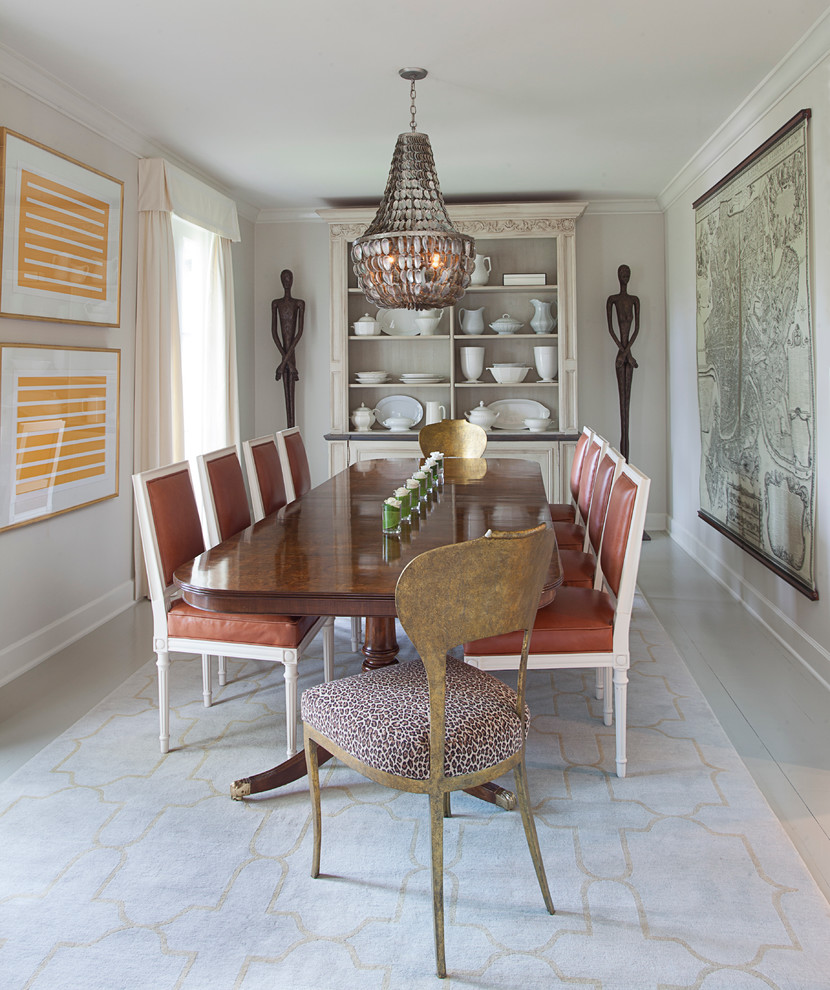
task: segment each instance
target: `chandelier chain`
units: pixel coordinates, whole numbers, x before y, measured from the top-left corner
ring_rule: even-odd
[[[417,130],[415,116],[416,118],[416,96],[415,81],[413,78],[411,81],[410,95],[411,103],[410,107],[411,119],[410,128],[413,133]]]

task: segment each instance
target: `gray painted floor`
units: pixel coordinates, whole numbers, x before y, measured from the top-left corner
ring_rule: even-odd
[[[825,895],[830,900],[830,703],[826,689],[680,548],[664,534],[652,533],[652,540],[644,544],[639,577],[640,588],[675,643],[715,713]],[[0,780],[7,777],[102,699],[151,657],[152,621],[146,601],[126,611],[0,690]]]

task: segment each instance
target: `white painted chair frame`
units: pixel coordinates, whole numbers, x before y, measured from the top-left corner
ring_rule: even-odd
[[[275,435],[282,465],[287,498],[289,503],[296,500],[294,481],[292,474],[286,438],[301,431],[297,426],[277,432]],[[358,651],[362,637],[362,618],[354,615],[351,619],[351,649],[354,654]]]
[[[279,455],[276,437],[273,433],[268,435],[244,441],[242,446],[245,470],[247,476],[252,508],[252,517],[255,522],[264,518],[266,514],[254,457],[254,449],[269,443],[273,444]],[[286,497],[288,501],[288,489],[286,484]],[[280,465],[283,460],[280,456]]]
[[[637,487],[617,598],[615,604],[612,650],[608,653],[538,654],[529,653],[527,670],[542,669],[603,668],[613,673],[616,750],[616,770],[619,777],[625,777],[627,760],[626,753],[627,697],[628,671],[630,664],[629,631],[638,570],[650,483],[650,479],[627,462],[620,467],[619,477],[627,475]],[[519,657],[514,655],[477,656],[465,654],[465,661],[485,670],[518,669]],[[611,724],[610,690],[606,690],[603,717],[605,724]]]
[[[173,637],[168,636],[167,614],[172,604],[179,596],[178,589],[172,584],[165,587],[160,553],[147,492],[147,482],[183,469],[191,474],[187,461],[133,475],[133,483],[153,614],[153,649],[157,656],[159,702],[160,748],[162,753],[169,752],[169,673],[171,652],[202,654],[203,698],[205,707],[212,705],[212,681],[210,657],[216,655],[283,663],[286,703],[286,733],[287,755],[294,755],[297,747],[297,664],[318,631],[323,630],[324,676],[326,680],[332,679],[334,651],[333,618],[321,617],[314,623],[297,648],[291,649],[240,643]]]

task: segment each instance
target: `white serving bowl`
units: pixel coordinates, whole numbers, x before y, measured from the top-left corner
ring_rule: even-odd
[[[418,328],[420,335],[425,336],[433,335],[438,326],[441,321],[441,315],[436,316],[422,316],[415,318],[415,324]]]
[[[383,426],[389,430],[394,431],[404,431],[409,430],[412,426],[414,421],[407,417],[393,417],[388,418],[383,422]]]
[[[531,368],[524,366],[493,366],[488,368],[497,383],[508,384],[515,384],[523,381]]]
[[[534,417],[524,418],[523,422],[530,432],[542,432],[548,429],[551,423],[550,418]]]

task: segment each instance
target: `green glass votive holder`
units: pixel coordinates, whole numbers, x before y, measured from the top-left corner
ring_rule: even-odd
[[[395,490],[394,496],[400,503],[400,514],[402,520],[408,518],[411,512],[411,505],[410,490],[404,487]]]
[[[419,483],[420,500],[426,500],[429,488],[428,487],[428,480],[426,472],[420,471],[415,473],[414,477]]]
[[[405,484],[405,487],[409,490],[410,496],[410,515],[414,515],[418,513],[419,507],[420,483],[415,479],[410,477]]]
[[[382,528],[384,533],[389,534],[395,534],[400,533],[401,507],[400,503],[392,504],[387,500],[382,507]]]

